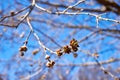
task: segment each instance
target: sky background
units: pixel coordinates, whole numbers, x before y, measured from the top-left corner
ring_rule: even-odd
[[[41,74],[49,72],[48,68],[45,65],[46,61],[44,57],[47,54],[51,56],[51,59],[56,61],[56,64],[70,64],[68,63],[80,64],[88,62],[95,62],[95,60],[91,57],[89,57],[85,54],[79,51],[77,52],[78,56],[77,58],[74,58],[72,53],[68,55],[69,54],[66,54],[59,58],[54,54],[52,54],[48,51],[44,52],[43,48],[39,45],[33,34],[31,34],[27,45],[28,49],[28,50],[22,58],[20,55],[19,49],[23,44],[30,31],[29,27],[28,26],[24,20],[24,23],[20,24],[18,28],[14,28],[2,26],[0,26],[0,74],[2,75],[7,74],[7,79],[10,80],[14,80],[18,79],[18,76],[22,75],[26,76],[38,70],[39,68],[42,70]],[[89,26],[91,29],[96,30],[96,18],[92,16],[88,15],[57,15],[49,14],[45,12],[43,12],[36,8],[35,7],[30,16],[32,19],[33,17],[33,21],[31,21],[31,25],[32,24],[35,31],[38,35],[43,44],[54,51],[55,51],[61,47],[57,46],[54,42],[53,43],[50,38],[62,46],[68,45],[71,39],[75,38],[75,39],[79,41],[83,38],[88,35],[92,32],[91,30],[81,29],[77,27],[80,26]],[[95,53],[95,52],[99,53],[100,58],[99,56],[98,61],[103,61],[107,60],[111,58],[118,58],[120,57],[119,50],[119,43],[120,45],[119,39],[112,36],[105,36],[110,34],[112,33],[104,33],[106,35],[97,34],[92,35],[91,37],[81,43],[79,43],[80,49],[87,51],[87,50],[91,52],[91,54]],[[4,15],[10,15],[11,10],[12,11],[18,11],[23,8],[28,6],[30,4],[29,0],[17,0],[13,1],[9,0],[4,0],[0,1],[0,11],[2,11],[2,14],[0,14],[0,18]],[[120,25],[114,22],[109,21],[99,20],[98,29],[115,29],[119,30],[120,28],[119,27]],[[82,3],[77,6],[79,8],[86,8],[86,7],[90,9],[100,9],[101,5],[96,2],[95,0],[87,0],[86,3]],[[120,17],[116,14],[112,12],[107,12],[105,13],[94,13],[97,14],[102,14],[102,17],[107,18],[113,19],[120,20]],[[54,2],[51,0],[49,0],[49,2],[59,4],[73,5],[78,1],[76,0],[75,2],[71,0],[71,3],[67,0],[63,3],[59,0]],[[56,11],[56,9],[40,3],[37,3],[38,5],[47,9],[51,9],[52,11]],[[79,70],[79,67],[70,67],[71,72],[71,76]],[[112,65],[113,69],[119,67],[115,65],[119,64],[119,62],[115,63],[115,62],[108,65],[102,65],[106,68],[110,65]],[[35,55],[32,54],[32,51],[36,49],[40,49],[39,53]],[[28,11],[25,11],[14,17],[17,19],[22,15],[23,15]],[[12,18],[9,18],[3,21],[11,24]],[[77,28],[73,29],[75,28],[68,28],[69,24]],[[64,8],[58,8],[59,11],[64,10]],[[111,35],[119,36],[119,34],[114,34],[114,33]],[[45,34],[51,38],[46,37],[44,34]],[[34,65],[31,68],[30,64]],[[39,64],[41,64],[40,68],[39,66]],[[58,68],[56,66],[54,69]],[[67,68],[69,67],[64,67]]]

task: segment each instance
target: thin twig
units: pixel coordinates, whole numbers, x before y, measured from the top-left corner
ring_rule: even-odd
[[[96,62],[99,67],[100,67],[103,72],[109,75],[113,78],[116,79],[114,78],[118,78],[109,71],[104,68],[97,58],[92,55],[89,51],[85,50],[83,50],[79,48],[80,51],[92,57],[93,57],[93,58]]]
[[[87,63],[77,64],[72,64],[74,63],[68,64],[56,64],[56,66],[79,66],[77,67],[82,66],[89,66],[98,65],[98,63],[94,62],[85,62]],[[111,63],[120,61],[120,58],[111,58],[108,60],[99,62],[101,65],[102,63],[102,65]]]
[[[35,32],[30,22],[28,16],[27,18],[27,22],[30,28],[30,29],[37,40],[39,44],[43,49],[47,50],[51,53],[57,53],[53,51],[44,45],[41,41],[39,37]]]
[[[83,2],[85,2],[85,0],[81,0],[79,1],[75,4],[71,6],[69,6],[62,12],[64,13],[69,9],[70,9],[78,5]]]

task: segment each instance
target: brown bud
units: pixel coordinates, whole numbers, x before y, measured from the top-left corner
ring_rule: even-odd
[[[99,57],[99,54],[98,53],[94,53],[93,56],[97,58]]]
[[[51,61],[51,64],[54,65],[56,63],[53,61]]]
[[[34,55],[36,55],[39,51],[39,49],[35,49],[32,53]]]
[[[113,80],[120,80],[120,78],[116,78]]]
[[[75,58],[79,55],[76,53],[73,54],[74,58]]]
[[[10,12],[11,16],[14,16],[15,15],[14,11],[12,11]]]
[[[68,53],[68,55],[71,51],[71,48],[69,46],[65,46],[63,47],[64,53]]]
[[[50,68],[51,66],[50,62],[48,62],[47,61],[46,66]]]
[[[73,47],[79,47],[78,42],[77,40],[73,39],[70,41],[70,46]]]
[[[22,51],[26,52],[27,50],[27,46],[21,46],[19,50],[20,51]]]
[[[52,68],[54,66],[55,62],[53,61],[48,61],[46,64],[47,67]]]
[[[24,52],[20,52],[20,56],[24,56]]]
[[[75,52],[78,50],[79,44],[78,46],[78,41],[74,39],[73,38],[70,42],[71,49]]]
[[[46,60],[49,60],[50,58],[49,54],[48,56],[47,54],[45,57]]]
[[[78,48],[76,47],[72,47],[72,49],[74,52],[78,51]]]
[[[63,54],[61,50],[62,49],[60,49],[56,51],[56,53],[59,57],[60,56]]]
[[[103,72],[106,74],[108,74],[108,71],[106,70]]]

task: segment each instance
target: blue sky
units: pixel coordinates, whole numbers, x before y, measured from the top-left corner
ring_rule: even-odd
[[[33,34],[30,36],[28,44],[28,50],[25,54],[25,57],[19,57],[19,49],[22,45],[30,31],[29,26],[23,23],[17,28],[18,29],[1,26],[0,27],[0,33],[4,34],[2,35],[4,36],[0,36],[0,60],[4,60],[3,61],[0,65],[0,72],[8,72],[8,75],[11,80],[15,80],[15,76],[16,70],[19,74],[17,75],[22,75],[19,73],[23,71],[23,70],[27,71],[23,74],[27,75],[31,69],[35,69],[31,67],[28,65],[33,63],[31,62],[33,61],[28,61],[25,59],[31,59],[34,61],[39,61],[40,59],[42,63],[46,62],[46,60],[44,58],[45,54],[43,54],[44,52],[43,47],[42,49],[33,35]],[[51,41],[51,40],[40,33],[39,30],[43,32],[53,39],[62,46],[68,45],[70,40],[73,38],[77,39],[78,41],[80,40],[87,35],[91,33],[91,31],[83,29],[82,30],[78,28],[74,29],[70,28],[65,28],[68,26],[64,25],[65,23],[68,24],[78,26],[88,26],[92,27],[96,29],[96,18],[92,16],[86,15],[61,15],[53,15],[46,13],[42,13],[39,11],[38,11],[35,9],[30,16],[34,16],[35,20],[41,20],[37,22],[36,21],[30,22],[33,24],[33,28],[38,29],[38,32],[36,29],[35,31],[38,35],[41,41],[48,47],[53,50],[60,48]],[[120,56],[118,53],[116,56],[117,51],[117,47],[119,43],[117,45],[116,42],[111,42],[115,40],[117,41],[119,40],[109,36],[95,34],[95,35],[92,36],[87,40],[81,43],[79,43],[81,49],[85,50],[89,50],[93,53],[95,52],[99,52],[100,56],[98,60],[102,61],[107,60],[112,57],[119,58]],[[78,54],[78,58],[74,58],[72,52],[70,55],[66,54],[60,58],[59,59],[56,55],[49,53],[51,52],[46,52],[46,54],[50,54],[53,60],[55,59],[57,63],[80,63],[91,62],[89,61],[96,62],[92,59],[94,58],[89,57],[84,54],[80,52],[76,53]],[[8,0],[2,0],[4,1],[0,1],[1,7],[0,5],[0,10],[3,9],[5,10],[3,15],[11,14],[9,12],[13,10],[13,11],[17,9],[14,8],[17,6],[14,1]],[[101,21],[100,19],[99,24],[99,28],[108,29],[106,28],[112,29],[116,29],[120,26],[118,24],[112,27],[109,27],[116,23],[107,21]],[[101,16],[113,19],[119,19],[116,14],[112,13],[106,13]],[[21,7],[26,7],[29,3],[29,2],[25,0],[20,0],[22,1],[17,1],[20,2],[23,6]],[[36,55],[34,56],[31,54],[34,49],[38,49],[36,48],[40,48],[40,52]],[[99,5],[95,5],[93,6],[88,7],[90,8],[98,8],[101,6]],[[18,37],[24,32],[25,34],[23,38]],[[78,6],[79,7],[86,7],[83,3]],[[7,69],[6,64],[10,64],[10,68],[8,68]],[[41,5],[44,6],[42,7],[48,8],[48,6]],[[77,71],[77,68],[73,68],[73,70]],[[8,7],[11,3],[12,7]],[[15,67],[17,69],[13,70],[11,70]],[[15,59],[13,58],[16,54],[16,58]],[[37,63],[35,67],[35,68],[38,67]],[[14,59],[13,62],[9,62],[13,60],[11,59]],[[62,24],[57,24],[60,22]],[[53,25],[49,23],[51,23],[55,24]],[[102,38],[104,40],[99,40]],[[45,71],[47,71],[46,68]],[[2,16],[1,14],[0,17]],[[4,30],[7,29],[6,31]],[[19,64],[17,63],[20,62]],[[48,24],[47,22],[48,20]]]

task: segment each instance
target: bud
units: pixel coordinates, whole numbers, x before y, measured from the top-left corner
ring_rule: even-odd
[[[35,49],[32,53],[34,55],[36,55],[39,51],[39,49]]]
[[[63,47],[64,53],[68,53],[68,55],[71,51],[71,48],[69,46],[65,46]]]
[[[50,58],[49,54],[48,56],[47,54],[45,57],[46,60],[49,60]]]
[[[79,55],[76,53],[73,54],[74,58],[75,58]]]
[[[27,51],[27,47],[25,46],[21,46],[19,50],[19,51],[23,51],[26,52]]]
[[[12,11],[10,12],[11,16],[14,16],[15,15],[14,11]]]
[[[60,49],[56,51],[56,53],[59,57],[60,56],[63,54],[61,50],[62,49]]]
[[[46,64],[47,67],[52,68],[54,66],[55,62],[53,61],[48,61]]]

